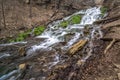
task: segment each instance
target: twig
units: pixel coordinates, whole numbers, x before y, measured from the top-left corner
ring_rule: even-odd
[[[100,40],[107,41],[112,41],[114,39],[112,38],[100,38]],[[113,38],[117,41],[116,42],[120,41],[120,39],[116,38]]]
[[[59,11],[57,9],[50,18],[53,18]]]

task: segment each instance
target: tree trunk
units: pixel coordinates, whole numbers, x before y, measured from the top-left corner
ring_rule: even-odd
[[[30,11],[29,9],[30,13],[29,11],[29,17],[32,18],[32,0],[28,0],[30,1]]]
[[[4,5],[4,0],[1,0],[1,4],[2,14],[3,20],[4,28],[6,28],[6,23],[5,18]]]

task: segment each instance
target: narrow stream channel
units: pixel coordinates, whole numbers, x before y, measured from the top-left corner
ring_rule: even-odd
[[[40,35],[35,37],[37,39],[44,39],[37,44],[35,43],[31,43],[31,47],[30,45],[26,53],[26,56],[23,58],[33,57],[31,56],[39,55],[37,56],[42,55],[41,58],[43,57],[45,58],[47,62],[43,63],[40,63],[41,67],[46,67],[47,72],[48,71],[53,67],[60,63],[64,62],[63,58],[62,60],[61,58],[61,54],[62,52],[66,52],[73,44],[82,39],[90,41],[88,42],[90,50],[88,51],[88,55],[82,58],[82,61],[84,61],[89,58],[90,55],[92,55],[92,49],[93,45],[92,40],[98,38],[102,37],[102,33],[100,27],[101,26],[95,25],[92,23],[95,22],[95,21],[101,19],[101,14],[100,7],[94,7],[86,10],[82,10],[78,12],[73,14],[70,16],[66,17],[61,20],[58,20],[53,22],[48,25],[46,30]],[[70,19],[72,15],[83,15],[80,23],[79,24],[75,24],[71,25],[70,24],[65,28],[59,27],[60,23],[63,21]],[[15,80],[21,75],[21,71],[18,69],[16,69],[6,74],[1,76],[0,79],[1,80]],[[30,44],[30,42],[28,41],[26,42],[21,42],[5,44],[0,44],[0,46],[8,46],[16,44],[24,44],[28,45]],[[8,53],[1,53],[0,51],[0,57],[1,59],[7,57],[12,56]],[[84,31],[87,27],[88,31],[89,34],[85,34]],[[45,80],[45,76],[42,76],[41,80]],[[47,56],[44,56],[45,55]]]

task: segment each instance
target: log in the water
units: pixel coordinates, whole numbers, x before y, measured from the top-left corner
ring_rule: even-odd
[[[82,49],[87,42],[87,40],[80,40],[80,41],[73,45],[68,51],[69,54],[74,55],[78,50]]]

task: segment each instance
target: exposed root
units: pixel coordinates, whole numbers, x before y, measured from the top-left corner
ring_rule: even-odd
[[[112,41],[114,39],[112,38],[100,38],[100,40],[107,41]],[[115,37],[116,42],[120,41],[120,39],[116,38]]]
[[[116,39],[113,39],[110,43],[106,48],[104,51],[104,53],[108,53],[107,52],[112,46],[116,41]]]

